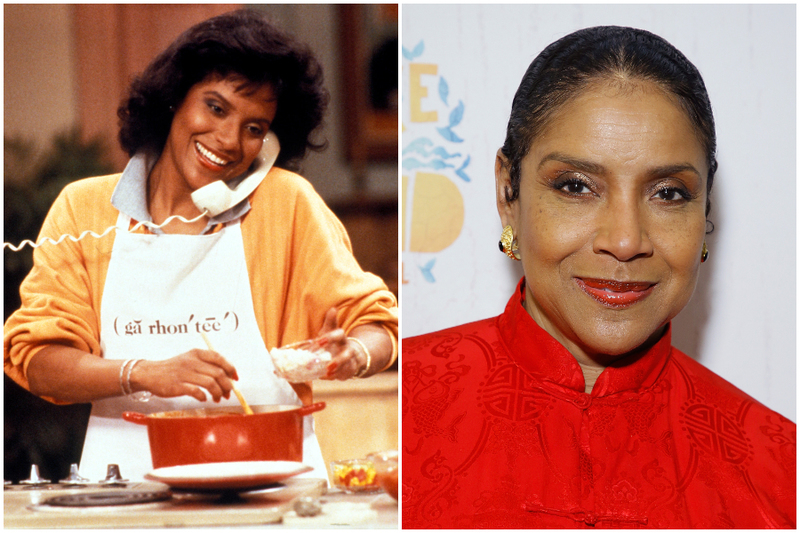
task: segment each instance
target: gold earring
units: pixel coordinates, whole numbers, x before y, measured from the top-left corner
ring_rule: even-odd
[[[518,251],[517,239],[513,235],[513,230],[510,225],[506,225],[503,229],[499,243],[499,249],[512,259],[519,261],[520,257]]]
[[[708,248],[705,242],[703,244],[701,255],[701,262],[705,262],[707,260],[709,253]]]

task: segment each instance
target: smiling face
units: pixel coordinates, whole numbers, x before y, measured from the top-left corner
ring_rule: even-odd
[[[505,199],[505,190],[510,187],[507,163],[499,152],[496,167],[498,209],[504,226],[510,223],[516,236],[526,281],[525,307],[537,323],[563,344],[582,363],[607,363],[661,336],[664,326],[687,304],[696,284],[705,229],[706,182],[708,171],[705,152],[685,112],[657,86],[643,81],[621,87],[604,83],[594,83],[561,107],[521,161],[519,198],[509,203]]]
[[[277,111],[277,99],[271,87],[267,85],[253,87],[240,78],[212,76],[191,87],[183,101],[175,112],[167,141],[157,165],[157,170],[174,182],[175,187],[191,192],[216,180],[229,181],[247,170],[261,149],[263,139],[268,131]]]

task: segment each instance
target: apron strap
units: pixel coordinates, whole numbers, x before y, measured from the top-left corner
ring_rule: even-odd
[[[127,215],[122,212],[120,212],[117,218],[116,227],[120,230],[129,231],[132,220],[130,216]]]

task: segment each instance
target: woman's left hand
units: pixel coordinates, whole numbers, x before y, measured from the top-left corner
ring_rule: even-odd
[[[326,313],[323,325],[318,334],[318,339],[327,338],[327,343],[325,347],[332,356],[332,360],[328,366],[328,374],[320,379],[335,380],[347,380],[352,378],[366,367],[367,361],[367,356],[356,342],[348,339],[343,329],[338,326],[337,313],[336,308],[332,308]]]

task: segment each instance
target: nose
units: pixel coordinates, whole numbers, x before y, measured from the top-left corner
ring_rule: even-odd
[[[219,123],[215,133],[215,137],[221,149],[232,154],[237,152],[240,148],[241,144],[241,132],[238,124],[237,124],[232,120],[226,120]]]
[[[649,237],[645,221],[645,216],[640,205],[633,199],[628,198],[607,202],[598,215],[598,226],[593,245],[594,252],[600,254],[609,254],[619,261],[624,262],[643,257],[649,257],[653,252],[653,247]]]

